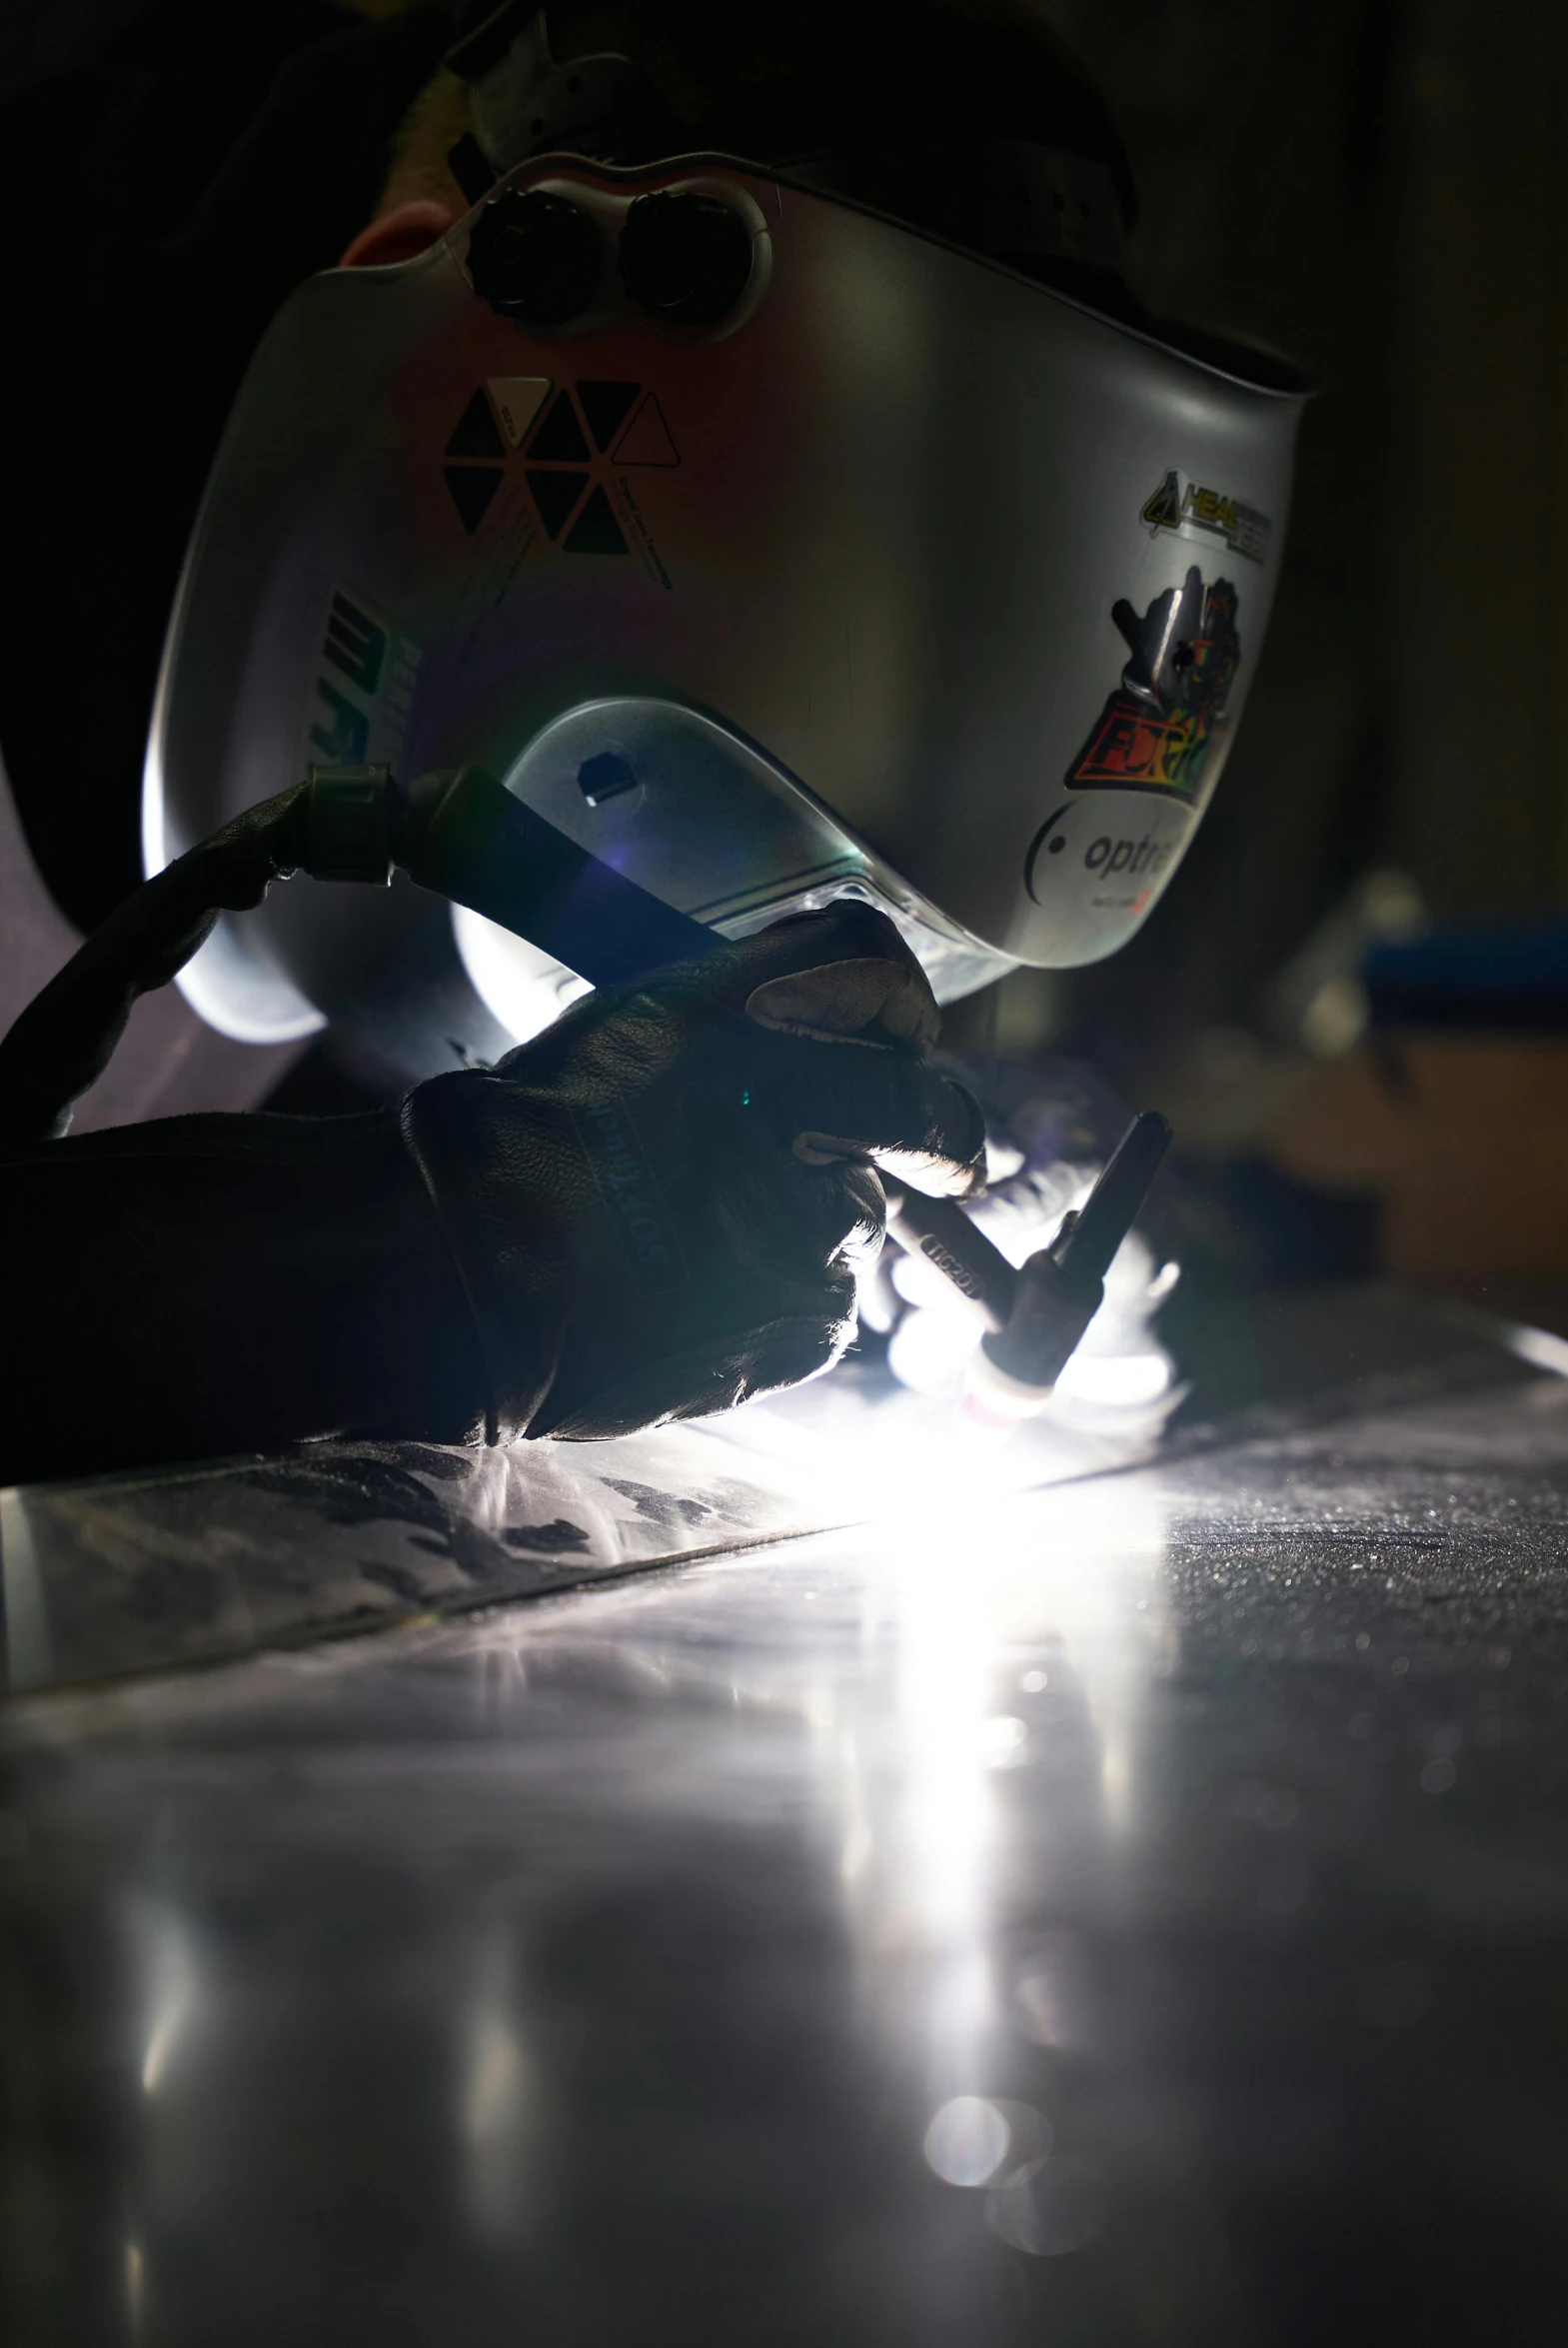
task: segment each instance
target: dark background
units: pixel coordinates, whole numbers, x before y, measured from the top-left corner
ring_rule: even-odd
[[[1273,628],[1219,796],[1176,885],[1133,947],[1101,970],[1048,983],[1058,1036],[1095,1040],[1125,1066],[1161,1067],[1198,1023],[1253,1016],[1269,976],[1362,871],[1376,865],[1408,873],[1438,919],[1560,906],[1568,889],[1568,741],[1564,729],[1568,380],[1564,124],[1568,12],[1545,0],[1058,0],[1053,14],[1113,101],[1142,191],[1133,267],[1154,309],[1261,337],[1295,355],[1323,389],[1303,421],[1297,486]]]

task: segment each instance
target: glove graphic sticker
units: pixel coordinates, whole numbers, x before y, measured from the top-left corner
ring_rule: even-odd
[[[1149,791],[1191,802],[1196,798],[1213,741],[1225,724],[1228,698],[1241,661],[1241,645],[1237,631],[1238,597],[1233,584],[1221,578],[1208,588],[1194,566],[1178,589],[1165,589],[1140,617],[1124,598],[1113,605],[1111,616],[1130,650],[1119,688],[1109,696],[1086,744],[1064,777],[1069,789],[1108,788]]]

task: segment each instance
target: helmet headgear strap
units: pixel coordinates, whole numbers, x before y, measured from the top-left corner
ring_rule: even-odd
[[[469,85],[472,128],[448,160],[470,201],[478,201],[497,179],[535,155],[564,150],[610,164],[651,160],[681,144],[669,111],[641,66],[624,55],[609,52],[558,62],[553,54],[545,10],[538,0],[483,0],[460,19],[458,37],[444,62]]]

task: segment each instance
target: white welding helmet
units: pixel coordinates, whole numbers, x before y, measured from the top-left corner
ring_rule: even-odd
[[[1108,173],[1078,157],[1011,141],[948,146],[939,172],[894,150],[780,169],[708,154],[619,168],[569,153],[572,109],[612,109],[636,71],[609,57],[554,70],[536,11],[509,4],[476,43],[474,207],[436,247],[397,267],[331,271],[302,285],[276,318],[243,383],[199,516],[166,651],[145,781],[145,846],[150,871],[319,763],[388,763],[401,775],[478,762],[581,845],[682,910],[732,935],[852,890],[887,909],[948,1001],[1012,968],[1088,964],[1121,947],[1168,884],[1214,789],[1260,650],[1277,574],[1302,386],[1281,363],[1137,325],[993,256],[1054,247],[1081,280],[1113,289],[1121,223]],[[496,1041],[472,990],[508,1037],[535,1033],[575,988],[541,953],[404,885],[387,895],[299,881],[255,912],[228,917],[179,982],[205,1020],[243,1041],[289,1041],[338,1021],[416,1073]],[[506,168],[509,153],[555,135],[559,147]],[[933,206],[948,234],[890,215]]]

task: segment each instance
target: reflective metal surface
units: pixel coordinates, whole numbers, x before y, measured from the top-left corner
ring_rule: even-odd
[[[238,1655],[260,1647],[515,1599],[800,1531],[803,1505],[797,1479],[754,1448],[745,1455],[708,1429],[675,1428],[619,1442],[474,1450],[430,1444],[319,1442],[283,1455],[0,1491],[0,1685],[13,1691]]]
[[[954,1449],[952,1405],[902,1392],[883,1377],[835,1379],[734,1417],[603,1442],[531,1442],[496,1448],[339,1441],[304,1444],[282,1455],[170,1466],[133,1475],[0,1489],[0,1692],[14,1693],[229,1657],[409,1620],[471,1610],[878,1516],[937,1458],[943,1491],[970,1473],[970,1453]],[[1163,1413],[1127,1411],[1113,1427],[1033,1422],[999,1455],[987,1444],[978,1463],[998,1488],[1027,1488],[1130,1464],[1154,1453]]]
[[[9,2343],[548,2342],[551,2348],[1077,2343],[1557,2342],[1568,2281],[1563,1713],[1568,1697],[1568,1382],[1522,1369],[1463,1394],[1411,1399],[1028,1495],[933,1481],[864,1527],[319,1648],[15,1699],[6,1709],[0,1794],[0,2016],[7,2112],[0,2194],[0,2335]]]

